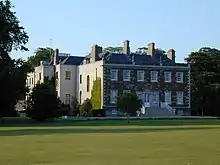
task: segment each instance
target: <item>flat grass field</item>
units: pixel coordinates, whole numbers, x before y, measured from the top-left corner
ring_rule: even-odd
[[[124,120],[117,121],[112,120],[104,121],[85,121],[57,122],[45,124],[37,124],[18,126],[0,126],[0,165],[220,165],[220,120],[132,120],[129,124]]]

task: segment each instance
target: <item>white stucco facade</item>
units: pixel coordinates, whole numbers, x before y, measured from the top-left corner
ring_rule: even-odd
[[[81,65],[78,66],[77,81],[77,92],[78,90],[77,97],[78,101],[82,103],[85,99],[90,98],[91,98],[91,92],[93,85],[94,79],[95,81],[97,77],[101,78],[101,87],[104,87],[103,86],[103,62],[102,60],[100,61],[95,61],[97,62]],[[89,77],[89,84],[87,82],[88,75]],[[101,102],[103,105],[103,97],[101,96],[102,99]],[[88,91],[87,89],[87,85],[89,85],[89,89]],[[103,93],[101,90],[101,94],[103,94]],[[81,83],[80,80],[80,76],[81,78]],[[102,88],[100,89],[103,90]]]
[[[77,97],[77,66],[75,65],[65,65],[60,64],[56,65],[57,82],[56,85],[57,95],[60,100],[65,103],[67,103],[71,101],[73,97]],[[67,80],[66,76],[66,72],[70,72],[70,76]]]
[[[39,66],[34,68],[34,72],[29,73],[27,77],[27,83],[26,83],[29,88],[32,89],[39,81],[39,83],[43,83],[44,79],[44,77],[48,77],[51,78],[54,74],[54,67],[46,63],[41,62],[41,64]]]

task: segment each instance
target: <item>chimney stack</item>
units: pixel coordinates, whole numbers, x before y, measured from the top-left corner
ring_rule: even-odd
[[[167,57],[174,62],[175,62],[175,50],[173,49],[169,49],[167,53]]]
[[[153,43],[149,43],[148,46],[147,55],[149,55],[154,56],[155,48],[155,43],[151,42]]]
[[[60,49],[55,49],[53,59],[53,63],[55,66],[58,62],[59,50]]]
[[[100,60],[99,53],[102,53],[102,47],[95,44],[95,45],[92,46],[91,55],[93,63],[94,62]]]
[[[129,40],[125,40],[124,42],[123,51],[124,54],[130,54],[130,46],[129,45],[130,41]]]

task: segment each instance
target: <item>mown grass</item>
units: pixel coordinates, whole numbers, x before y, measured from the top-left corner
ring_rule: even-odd
[[[129,124],[124,120],[108,121],[81,121],[55,122],[43,124],[37,124],[18,126],[4,126],[0,127],[0,165],[28,165],[32,164],[45,165],[89,165],[147,165],[186,165],[190,163],[193,165],[218,165],[220,161],[220,126],[218,120],[132,120]]]

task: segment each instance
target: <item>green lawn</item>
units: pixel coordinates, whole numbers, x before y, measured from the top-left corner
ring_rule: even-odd
[[[124,121],[86,121],[76,122],[74,121],[65,123],[57,122],[44,125],[40,124],[28,126],[4,126],[0,127],[0,165],[27,165],[32,164],[37,165],[187,165],[191,162],[192,165],[220,165],[220,120],[161,120],[139,120],[132,121],[129,125]]]

